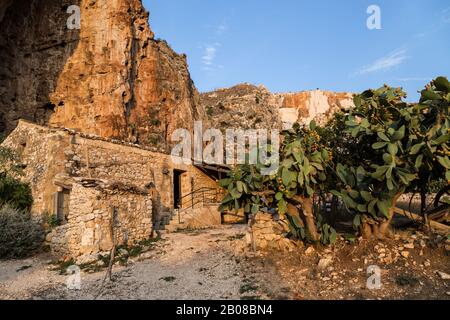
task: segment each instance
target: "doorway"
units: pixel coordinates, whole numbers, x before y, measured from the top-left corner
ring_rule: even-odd
[[[59,189],[55,196],[55,212],[58,225],[62,225],[66,223],[68,218],[69,212],[70,190],[65,188],[59,188]]]
[[[174,199],[174,209],[179,209],[182,205],[181,201],[182,199],[182,191],[181,187],[182,185],[181,180],[184,173],[184,171],[176,170],[174,170],[173,180],[173,185],[174,191],[173,189]]]

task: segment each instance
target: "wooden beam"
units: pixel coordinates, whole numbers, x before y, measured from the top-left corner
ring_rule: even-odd
[[[196,165],[197,168],[200,168],[217,172],[226,173],[230,172],[227,170],[222,167],[217,167],[209,165]]]
[[[430,220],[430,227],[439,233],[442,233],[446,235],[450,234],[450,226],[449,226]],[[423,221],[422,217],[418,215],[405,210],[399,208],[395,208],[394,212],[397,214],[404,216],[408,218],[413,219],[417,221]]]

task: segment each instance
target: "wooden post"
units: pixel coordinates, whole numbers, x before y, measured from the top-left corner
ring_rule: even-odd
[[[112,270],[114,263],[116,249],[115,232],[115,225],[114,227],[115,221],[114,223],[115,208],[111,206],[111,211],[110,230],[110,234],[112,242],[112,248],[110,254],[110,259],[107,271],[101,285],[98,293],[94,300],[97,300],[98,298],[102,293],[103,288],[105,283],[108,278],[110,282],[111,280],[112,282]]]
[[[110,260],[108,268],[107,277],[109,277],[110,281],[112,281],[112,270],[114,263],[116,247],[115,234],[115,213],[116,209],[112,206],[111,211],[111,212],[110,233],[112,241],[112,248],[110,256]]]

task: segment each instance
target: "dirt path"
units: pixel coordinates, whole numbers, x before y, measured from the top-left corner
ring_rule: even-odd
[[[383,243],[363,243],[352,245],[342,242],[331,248],[299,248],[296,252],[288,253],[275,252],[262,254],[242,250],[245,226],[235,226],[203,231],[167,234],[151,250],[132,260],[125,266],[114,266],[114,282],[108,282],[101,292],[99,299],[149,299],[153,300],[212,299],[367,299],[450,299],[449,279],[444,279],[437,272],[450,273],[449,252],[442,247],[430,248],[423,245],[426,238],[423,234],[418,234],[410,241],[411,235]],[[69,275],[60,275],[50,263],[51,257],[42,255],[32,259],[0,262],[0,299],[94,299],[98,294],[105,272],[81,273],[81,290],[68,290],[66,283]],[[382,288],[378,290],[367,290],[367,268],[371,265],[379,265],[382,275]]]
[[[131,262],[127,267],[114,267],[114,274],[115,282],[106,285],[99,299],[237,299],[241,297],[240,290],[242,279],[239,266],[233,258],[233,252],[230,243],[244,231],[241,226],[198,232],[166,234],[154,250],[141,257],[142,261]],[[68,277],[49,270],[49,257],[40,256],[33,259],[14,261],[0,262],[0,299],[92,299],[98,294],[100,285],[104,276],[104,272],[92,274],[81,273],[81,290],[68,290],[65,283]],[[28,266],[32,266],[24,271],[19,269]]]

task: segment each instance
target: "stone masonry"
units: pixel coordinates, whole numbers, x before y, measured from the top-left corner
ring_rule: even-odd
[[[64,222],[49,234],[48,239],[54,252],[61,255],[72,256],[90,254],[110,248],[112,244],[110,234],[112,211],[116,211],[115,227],[118,232],[118,243],[132,243],[149,238],[153,231],[162,229],[171,219],[175,205],[174,184],[175,172],[180,173],[180,197],[200,187],[217,188],[217,183],[196,167],[187,165],[175,165],[170,156],[153,149],[122,142],[79,133],[71,130],[45,127],[21,120],[16,128],[4,142],[3,146],[9,147],[17,152],[24,167],[24,181],[30,183],[34,200],[32,211],[34,215],[42,219],[47,216],[56,216]]]
[[[297,245],[292,241],[285,237],[289,232],[289,228],[288,221],[281,217],[276,221],[271,214],[264,213],[260,212],[254,216],[254,218],[249,221],[249,227],[246,236],[247,244],[256,250],[275,250],[290,251]]]
[[[93,180],[87,180],[90,186],[83,185],[81,181],[74,182],[71,189],[67,223],[52,230],[47,236],[47,240],[51,245],[53,252],[59,256],[71,256],[74,252],[84,256],[110,250],[113,244],[111,233],[111,224],[114,228],[115,243],[132,245],[150,237],[152,228],[152,201],[147,192],[135,190],[118,186],[102,185]]]

